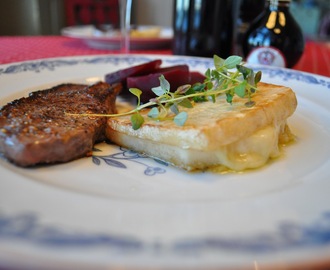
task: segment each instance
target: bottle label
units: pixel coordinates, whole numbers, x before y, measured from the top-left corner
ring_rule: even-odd
[[[277,49],[273,47],[259,47],[251,51],[247,58],[247,62],[250,64],[257,64],[273,66],[282,67],[286,67],[286,61],[284,55]]]

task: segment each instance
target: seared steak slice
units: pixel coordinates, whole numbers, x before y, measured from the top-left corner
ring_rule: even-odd
[[[82,157],[91,155],[92,149],[94,144],[105,139],[105,129],[107,118],[103,117],[71,116],[65,113],[74,113],[78,114],[87,113],[96,113],[100,114],[115,113],[116,109],[115,105],[116,97],[121,88],[120,84],[111,86],[106,83],[101,82],[91,86],[79,84],[63,84],[46,90],[42,90],[30,93],[28,97],[17,99],[1,108],[0,113],[0,150],[9,160],[18,165],[23,166],[31,166],[37,164],[65,162]]]

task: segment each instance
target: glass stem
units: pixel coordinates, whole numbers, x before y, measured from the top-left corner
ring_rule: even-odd
[[[132,0],[120,0],[120,16],[121,36],[121,52],[124,53],[129,53],[130,49],[130,27],[131,21],[130,23],[131,16],[131,12]]]

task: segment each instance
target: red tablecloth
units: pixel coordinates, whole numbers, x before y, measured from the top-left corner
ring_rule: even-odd
[[[67,37],[59,36],[16,36],[14,37],[0,37],[0,64],[44,58],[64,56],[70,56],[104,54],[114,54],[119,52],[107,50],[99,50],[91,48],[84,44],[81,40],[73,39]],[[307,40],[304,54],[294,69],[326,76],[330,78],[330,43],[318,42]],[[170,49],[166,49],[162,50],[137,50],[130,52],[136,54],[156,54],[171,55],[172,53]]]
[[[13,37],[0,37],[0,64],[44,58],[67,56],[91,55],[102,54],[116,54],[120,53],[117,51],[94,49],[87,46],[82,40],[59,36],[17,36]],[[159,54],[168,55],[172,54],[171,49],[164,49],[162,50],[132,50],[131,54]]]

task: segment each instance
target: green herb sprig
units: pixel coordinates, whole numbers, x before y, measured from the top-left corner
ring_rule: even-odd
[[[180,126],[184,125],[188,117],[187,111],[180,111],[180,107],[188,108],[192,108],[194,103],[209,101],[215,102],[217,96],[225,94],[227,103],[232,104],[234,96],[236,95],[242,98],[246,98],[249,100],[244,104],[248,107],[254,106],[254,102],[251,95],[257,91],[257,84],[261,79],[261,70],[256,73],[251,69],[244,66],[241,56],[233,56],[223,59],[214,54],[214,69],[208,69],[205,73],[206,78],[203,83],[197,83],[193,85],[183,85],[179,87],[173,92],[170,91],[170,84],[162,74],[159,78],[161,84],[157,87],[151,88],[156,97],[151,99],[147,103],[141,104],[140,99],[142,92],[140,89],[134,88],[128,90],[137,97],[137,106],[132,110],[124,113],[114,114],[85,114],[89,116],[99,116],[114,117],[127,115],[131,115],[132,129],[137,130],[142,126],[145,120],[140,111],[148,107],[152,107],[148,113],[148,117],[154,120],[161,121],[169,119],[173,119],[174,123]]]
[[[250,108],[255,103],[251,100],[252,94],[256,92],[257,88],[257,84],[261,79],[261,70],[256,73],[251,69],[244,66],[240,56],[230,56],[224,60],[216,55],[213,57],[215,69],[208,69],[205,73],[206,78],[203,83],[197,83],[193,85],[184,85],[179,87],[175,92],[171,92],[169,83],[161,74],[160,79],[160,86],[151,89],[157,97],[152,99],[147,103],[140,105],[140,95],[143,93],[137,89],[130,89],[130,92],[137,96],[138,100],[138,105],[132,113],[131,120],[133,129],[139,129],[145,120],[139,111],[147,107],[154,106],[148,113],[148,117],[160,121],[168,119],[174,114],[173,120],[176,125],[183,126],[189,115],[184,111],[180,112],[180,107],[193,108],[193,102],[201,102],[210,101],[215,102],[217,96],[225,93],[227,102],[231,104],[235,95],[242,98],[246,97],[249,100],[244,104]]]

